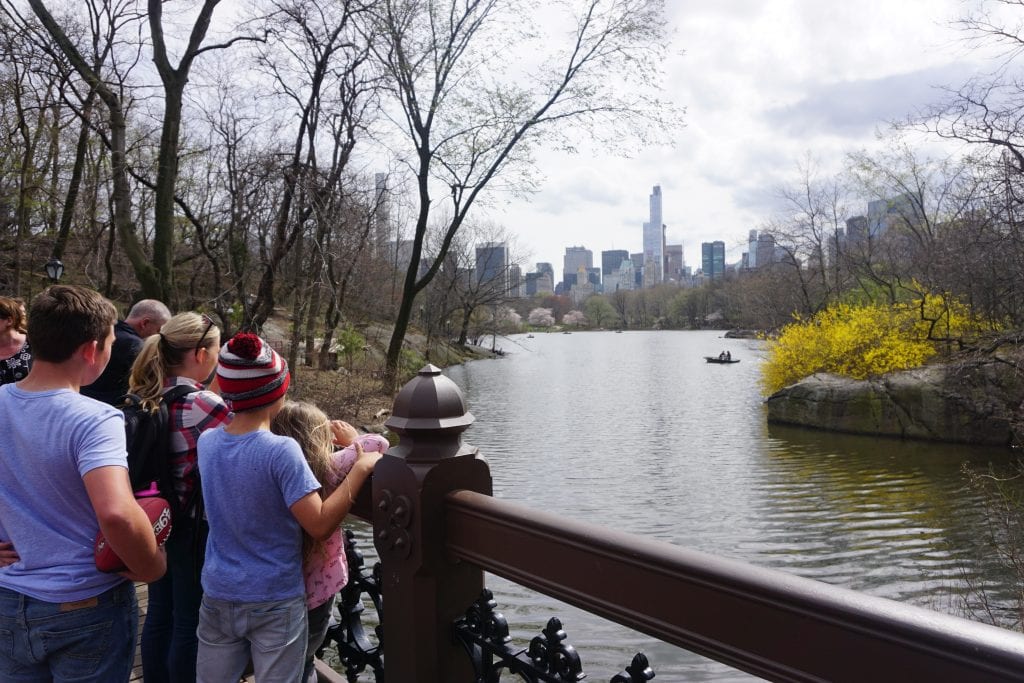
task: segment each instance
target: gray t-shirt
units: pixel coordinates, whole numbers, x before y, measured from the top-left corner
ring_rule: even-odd
[[[221,427],[201,433],[198,442],[198,458],[202,489],[209,530],[202,582],[205,593],[214,599],[246,603],[284,600],[305,595],[302,569],[302,530],[289,508],[297,501],[320,487],[299,446],[293,439],[261,430],[233,436]]]
[[[18,389],[16,384],[0,385],[0,540],[12,541],[21,560],[0,570],[0,586],[47,602],[71,602],[95,596],[126,580],[118,575],[99,572],[94,565],[93,546],[99,525],[81,477],[93,469],[105,466],[127,467],[123,416],[119,410],[66,389],[31,393]]]

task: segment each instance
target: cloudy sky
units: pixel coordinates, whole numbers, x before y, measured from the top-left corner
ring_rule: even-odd
[[[699,268],[701,241],[725,240],[729,263],[739,260],[748,231],[773,216],[779,187],[793,182],[798,162],[810,152],[822,169],[839,169],[847,152],[876,147],[876,130],[941,97],[935,85],[958,84],[984,66],[949,24],[975,3],[953,0],[665,0],[675,55],[666,64],[666,94],[687,112],[673,148],[647,149],[631,159],[545,154],[539,161],[546,180],[530,201],[517,201],[492,215],[518,236],[519,250],[530,252],[527,271],[538,261],[552,262],[560,279],[565,246],[582,245],[592,250],[598,266],[602,249],[640,251],[651,186],[661,184],[668,243],[683,243],[687,266]]]

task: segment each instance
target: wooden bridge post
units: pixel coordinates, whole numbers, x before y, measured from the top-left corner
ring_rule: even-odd
[[[483,587],[483,571],[477,567],[451,559],[445,549],[444,500],[447,493],[461,488],[490,495],[492,491],[489,468],[476,449],[462,442],[461,434],[475,419],[466,409],[461,390],[434,365],[426,365],[396,396],[391,417],[384,423],[401,438],[378,463],[372,480],[374,541],[381,561],[382,573],[384,656],[388,680],[413,683],[443,681],[454,683],[473,680],[473,670],[466,652],[452,640],[452,623],[477,599]]]

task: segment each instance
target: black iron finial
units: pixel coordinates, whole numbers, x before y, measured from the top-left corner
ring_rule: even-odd
[[[631,664],[623,671],[616,675],[611,679],[610,683],[644,683],[653,679],[657,675],[649,665],[648,659],[644,653],[637,653],[633,658]]]

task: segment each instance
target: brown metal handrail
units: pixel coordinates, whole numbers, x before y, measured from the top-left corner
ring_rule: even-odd
[[[445,546],[452,559],[465,561],[517,583],[665,641],[765,678],[781,681],[1024,681],[1024,635],[796,576],[549,514],[468,490],[450,492],[445,499]]]

